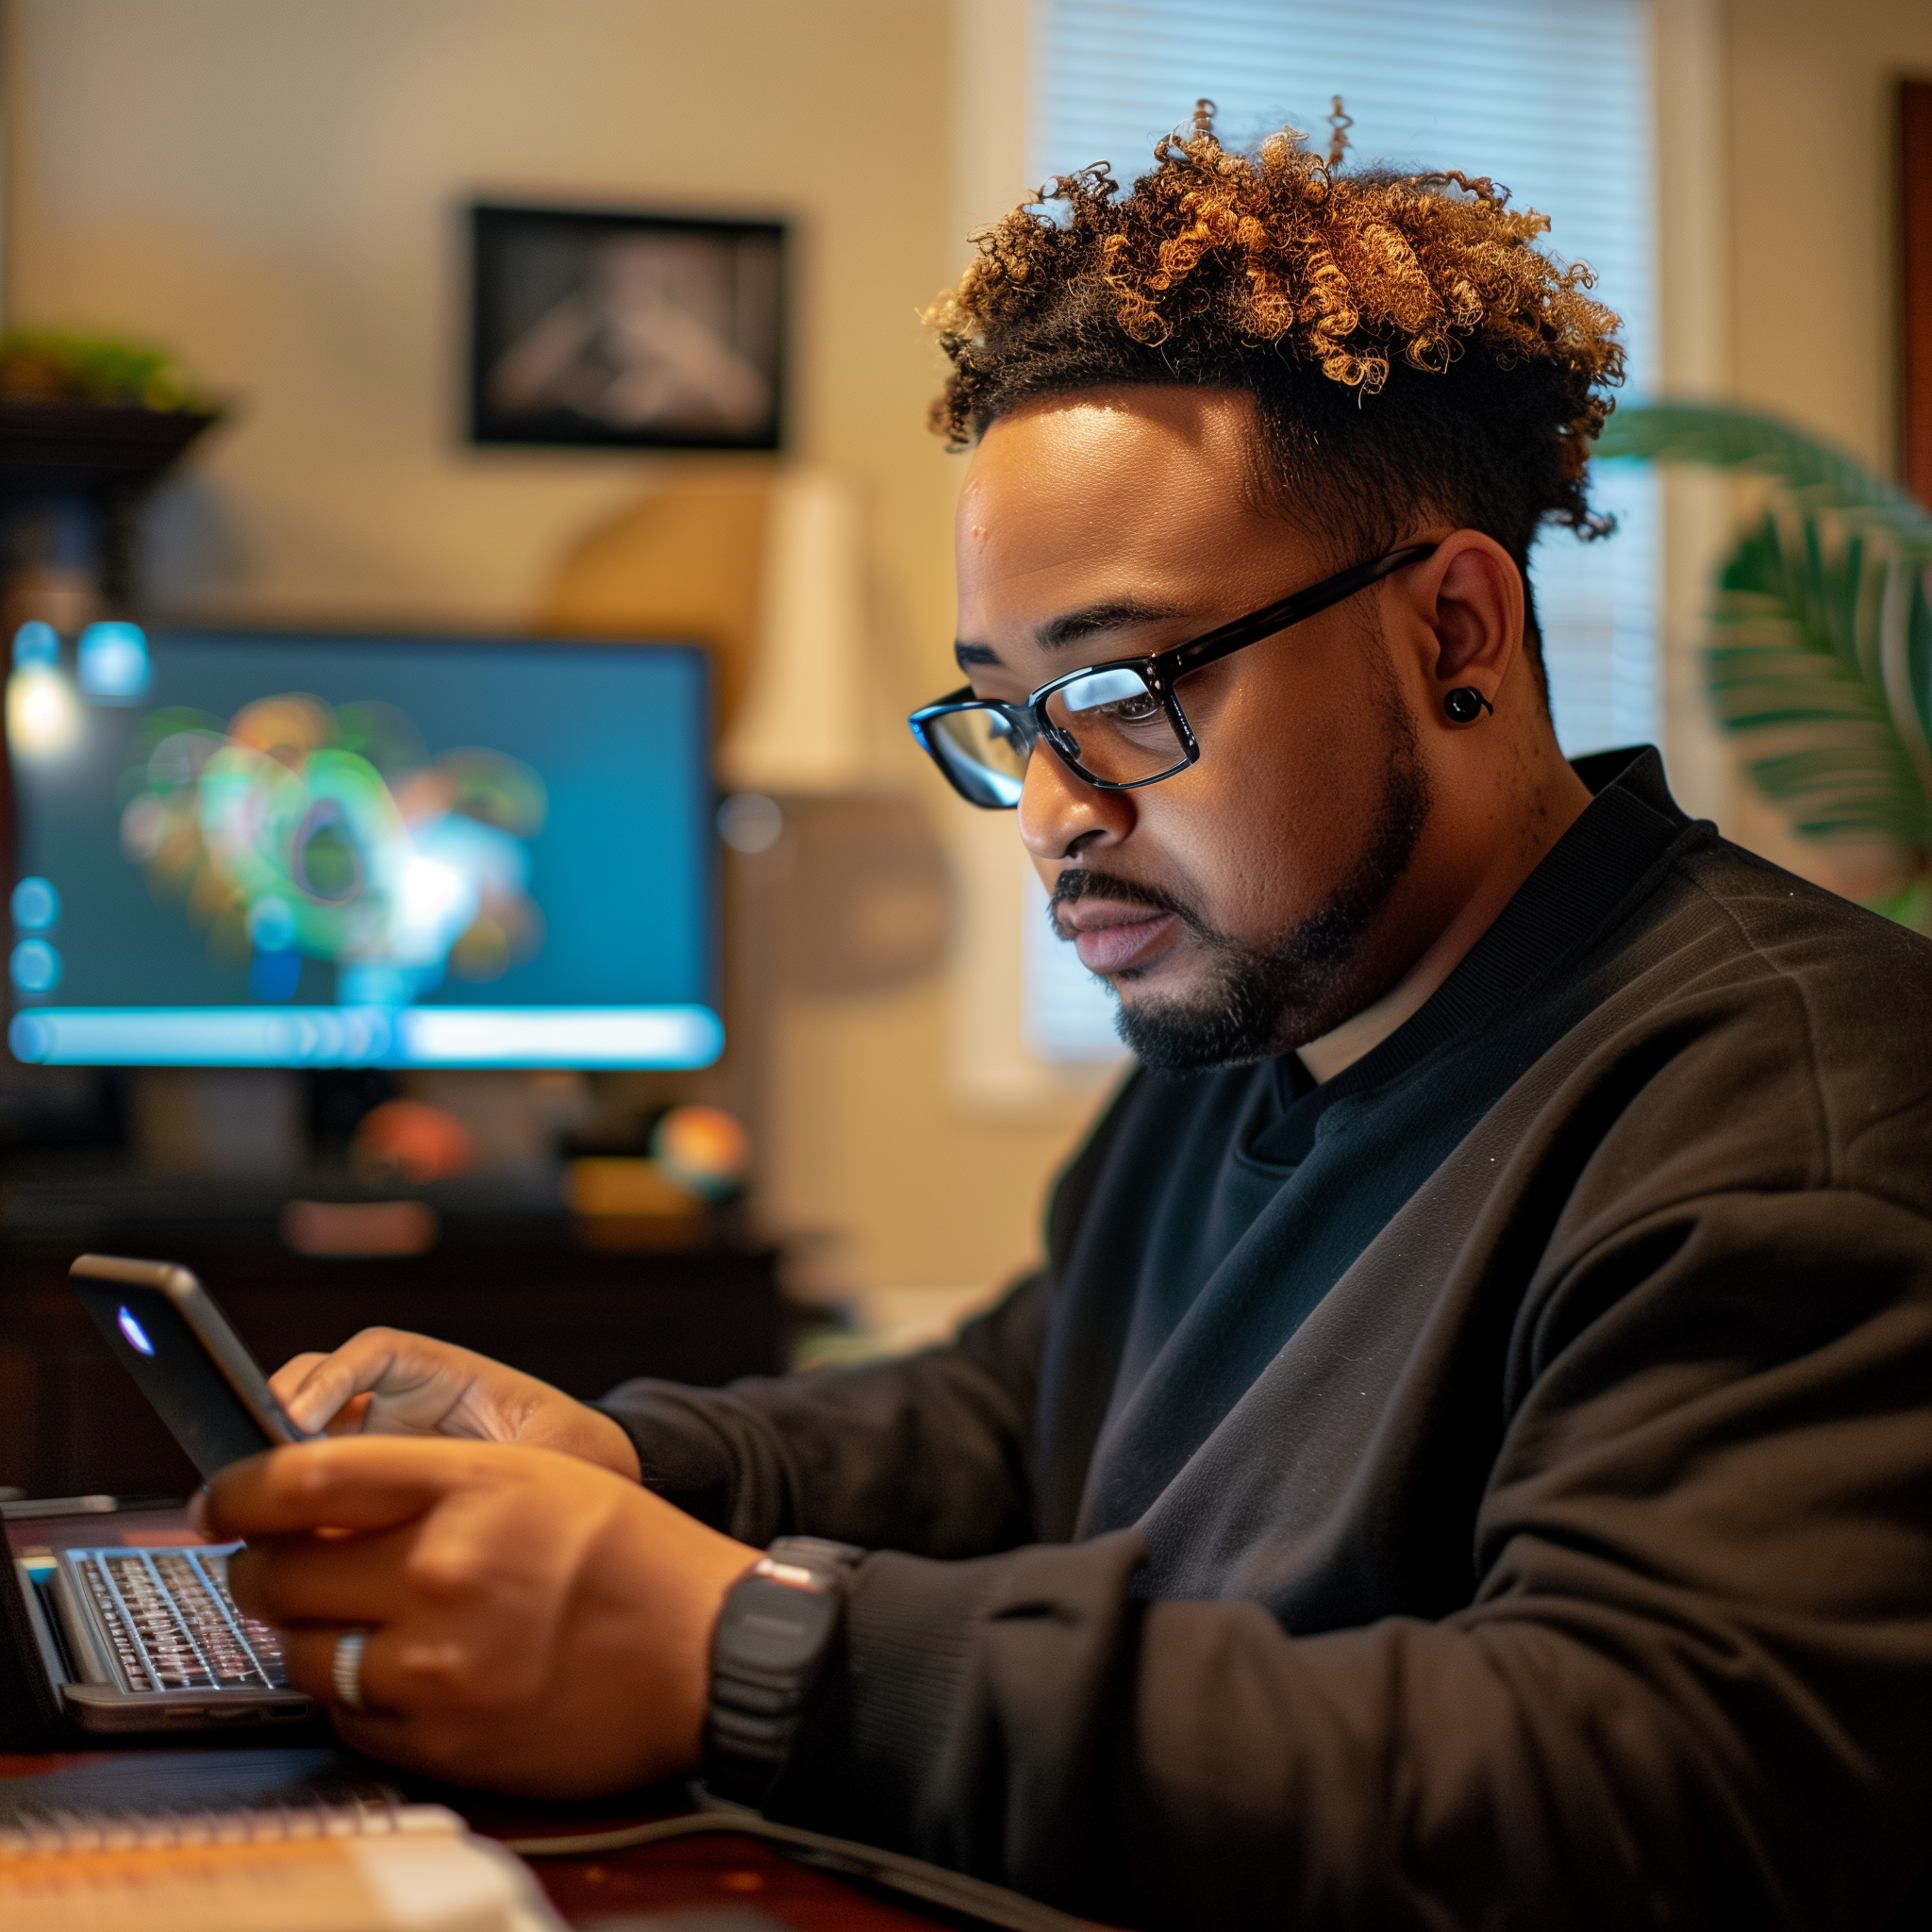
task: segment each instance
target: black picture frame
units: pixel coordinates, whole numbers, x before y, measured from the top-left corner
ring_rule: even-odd
[[[774,451],[782,448],[787,384],[789,235],[784,222],[477,203],[469,209],[472,296],[468,391],[470,441],[481,445]]]

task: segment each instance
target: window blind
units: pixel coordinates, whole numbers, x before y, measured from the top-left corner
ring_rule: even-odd
[[[1487,174],[1553,221],[1546,245],[1565,260],[1586,260],[1598,276],[1595,293],[1623,317],[1630,398],[1651,385],[1656,359],[1649,0],[1355,0],[1345,8],[1301,0],[1033,0],[1028,171],[1034,181],[1105,158],[1124,183],[1150,167],[1155,140],[1188,117],[1197,97],[1213,99],[1222,140],[1244,143],[1290,122],[1324,146],[1330,98],[1340,93],[1350,117],[1351,162]],[[1607,464],[1594,476],[1592,497],[1620,522],[1610,541],[1585,544],[1562,529],[1544,532],[1531,560],[1558,738],[1570,754],[1656,738],[1658,546],[1655,485],[1645,470]],[[1028,943],[1024,963],[1027,1042],[1043,1058],[1079,1060],[1102,1056],[1112,1001],[1064,945]]]

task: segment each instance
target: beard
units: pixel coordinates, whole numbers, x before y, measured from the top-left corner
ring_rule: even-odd
[[[1072,937],[1058,925],[1057,908],[1091,895],[1143,905],[1174,915],[1202,945],[1212,962],[1208,991],[1192,998],[1158,998],[1119,1007],[1115,1030],[1145,1067],[1168,1073],[1252,1065],[1316,1038],[1347,1017],[1346,975],[1364,938],[1407,869],[1430,808],[1430,791],[1409,719],[1391,705],[1388,763],[1373,819],[1354,863],[1327,900],[1270,946],[1255,946],[1219,930],[1188,902],[1159,889],[1084,867],[1061,872],[1046,912],[1059,939]]]

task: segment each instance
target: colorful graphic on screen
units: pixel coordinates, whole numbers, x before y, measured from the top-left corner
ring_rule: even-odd
[[[712,865],[716,836],[708,659],[691,645],[156,629],[116,620],[68,637],[31,622],[13,637],[4,708],[16,810],[16,869],[6,889],[8,1047],[18,1061],[73,1065],[687,1067],[708,1064],[724,1047],[714,991]]]
[[[543,824],[547,801],[541,778],[525,763],[498,751],[461,748],[428,759],[413,724],[401,710],[373,699],[334,708],[306,693],[283,693],[250,704],[229,721],[174,707],[143,719],[122,784],[121,849],[145,870],[156,897],[178,901],[192,923],[208,929],[211,963],[246,963],[257,998],[292,998],[305,957],[335,965],[339,1001],[350,1005],[407,1005],[452,973],[470,980],[492,980],[542,945],[543,917],[529,891],[529,841]]]

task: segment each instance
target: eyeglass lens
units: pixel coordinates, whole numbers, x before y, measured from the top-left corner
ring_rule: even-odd
[[[1001,712],[973,708],[943,713],[926,722],[927,742],[969,798],[979,805],[1007,808],[1018,805],[1035,736],[1029,724],[1017,725]]]
[[[1091,776],[1108,784],[1134,784],[1167,773],[1187,760],[1187,754],[1166,705],[1150,690],[1139,671],[1116,665],[1075,679],[1055,691],[1045,703],[1048,720],[1072,746],[1075,759]]]
[[[1168,774],[1187,762],[1188,754],[1166,708],[1136,670],[1116,665],[1075,679],[1052,693],[1045,704],[1049,722],[1080,766],[1092,777],[1108,784],[1131,785]],[[926,723],[928,741],[971,799],[984,805],[1007,808],[1018,803],[1036,736],[1027,721],[1015,722],[1000,710],[972,707],[941,714]]]

